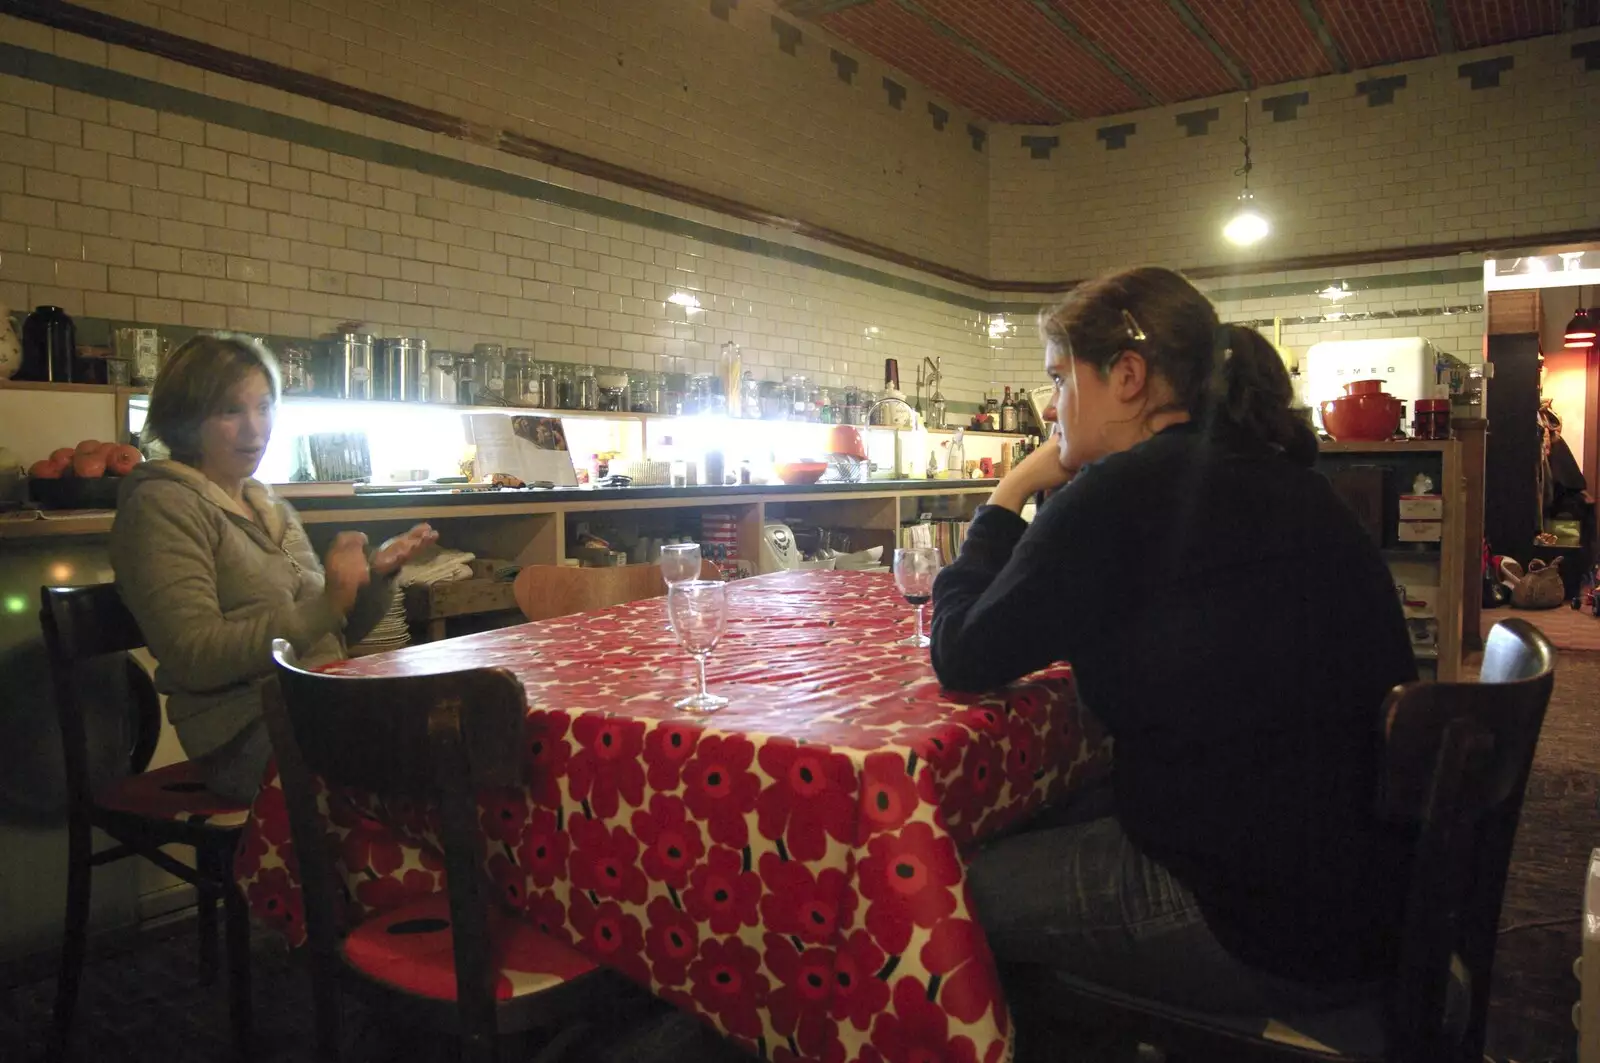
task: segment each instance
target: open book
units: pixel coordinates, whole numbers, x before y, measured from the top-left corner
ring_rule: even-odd
[[[528,484],[549,483],[558,486],[576,486],[577,478],[560,418],[518,414],[474,413],[463,415],[468,439],[476,448],[474,470],[476,479],[485,479],[496,473],[513,475]]]

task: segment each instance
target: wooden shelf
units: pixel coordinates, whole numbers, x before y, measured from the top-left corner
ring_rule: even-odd
[[[1418,453],[1441,452],[1452,446],[1453,440],[1389,440],[1376,442],[1363,441],[1357,442],[1344,442],[1324,441],[1319,444],[1320,452],[1326,454],[1365,453]]]
[[[118,385],[107,385],[80,383],[63,383],[39,381],[0,380],[0,390],[44,391],[48,392],[98,394],[117,396],[139,395],[148,394],[149,388]]]
[[[114,518],[114,511],[85,511],[78,515],[57,518],[24,520],[16,519],[0,519],[0,541],[15,541],[59,537],[109,534]]]

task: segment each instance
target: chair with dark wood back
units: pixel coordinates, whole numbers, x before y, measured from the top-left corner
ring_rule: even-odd
[[[594,962],[490,902],[476,794],[486,787],[515,787],[526,781],[523,729],[527,703],[521,683],[506,669],[482,669],[395,678],[353,678],[311,673],[298,667],[288,642],[274,642],[277,676],[264,693],[264,710],[284,791],[301,875],[315,989],[317,1042],[324,1059],[339,1055],[341,987],[359,988],[382,1005],[401,1005],[406,1017],[461,1037],[464,1059],[498,1060],[501,1035],[560,1026],[539,1056],[546,1060],[566,1050],[579,1027],[567,1021],[602,990]],[[445,894],[426,897],[342,928],[335,873],[316,796],[318,779],[331,788],[351,788],[384,798],[404,798],[438,813],[447,883]]]
[[[237,1049],[246,1051],[250,1027],[249,926],[245,904],[232,881],[232,856],[248,814],[247,807],[208,791],[196,764],[186,761],[147,771],[160,731],[160,702],[150,678],[128,652],[145,646],[143,635],[112,584],[41,588],[40,621],[49,657],[64,755],[68,804],[69,872],[62,951],[49,1053],[54,1060],[62,1057],[73,1022],[85,953],[93,868],[130,856],[140,856],[196,887],[202,973],[207,982],[214,977],[217,961],[216,904],[221,898],[226,914],[231,1020]],[[132,701],[131,738],[123,775],[97,788],[91,774],[85,704],[79,681],[86,663],[115,653],[123,658]],[[196,851],[192,869],[161,850],[162,845],[187,845]],[[92,831],[98,827],[117,843],[110,848],[94,853]]]
[[[1515,832],[1538,738],[1554,683],[1555,651],[1540,631],[1526,621],[1514,619],[1495,624],[1486,643],[1480,683],[1413,682],[1394,689],[1384,707],[1384,756],[1376,807],[1384,820],[1413,825],[1417,836],[1396,971],[1370,997],[1334,1011],[1280,1016],[1225,1016],[1205,1014],[1135,997],[1061,974],[1048,978],[1030,1003],[1054,1016],[1071,1017],[1076,1023],[1112,1028],[1167,1051],[1169,1058],[1269,1063],[1292,1060],[1367,1060],[1385,1063],[1480,1063],[1482,1054],[1498,922]]]

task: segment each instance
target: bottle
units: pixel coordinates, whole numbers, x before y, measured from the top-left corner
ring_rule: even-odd
[[[712,449],[704,454],[705,483],[709,486],[723,486],[725,479],[725,462],[723,452],[719,449]]]
[[[721,345],[721,375],[728,417],[742,417],[741,386],[743,375],[741,350],[738,344],[728,341]]]
[[[73,381],[73,363],[76,352],[74,323],[69,315],[59,307],[39,306],[24,320],[22,342],[22,362],[20,370],[15,373],[17,379],[65,383]]]
[[[1009,386],[1005,388],[1003,401],[1000,411],[1000,422],[999,429],[1004,432],[1017,432],[1019,421],[1017,404],[1013,397],[1012,390]]]
[[[951,478],[961,479],[965,477],[964,428],[957,427],[953,438],[950,442],[947,463],[947,469]]]

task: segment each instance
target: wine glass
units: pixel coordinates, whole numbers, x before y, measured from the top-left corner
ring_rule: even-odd
[[[702,568],[702,555],[699,543],[675,543],[661,545],[660,566],[664,580],[669,591],[674,584],[685,581],[698,579]],[[670,620],[666,628],[672,630]]]
[[[894,575],[897,587],[908,602],[916,607],[916,627],[914,636],[899,642],[899,645],[921,648],[930,646],[930,640],[924,635],[923,616],[925,605],[931,598],[934,580],[940,568],[940,554],[936,547],[914,547],[895,550]]]
[[[728,698],[708,693],[706,682],[706,659],[725,632],[727,617],[726,584],[716,581],[686,580],[670,584],[667,598],[670,623],[679,644],[693,656],[698,666],[699,691],[674,703],[675,708],[699,712],[711,712],[728,705]]]
[[[700,543],[674,543],[661,546],[660,565],[664,580],[670,590],[671,586],[676,583],[698,579],[701,569],[702,557]]]

